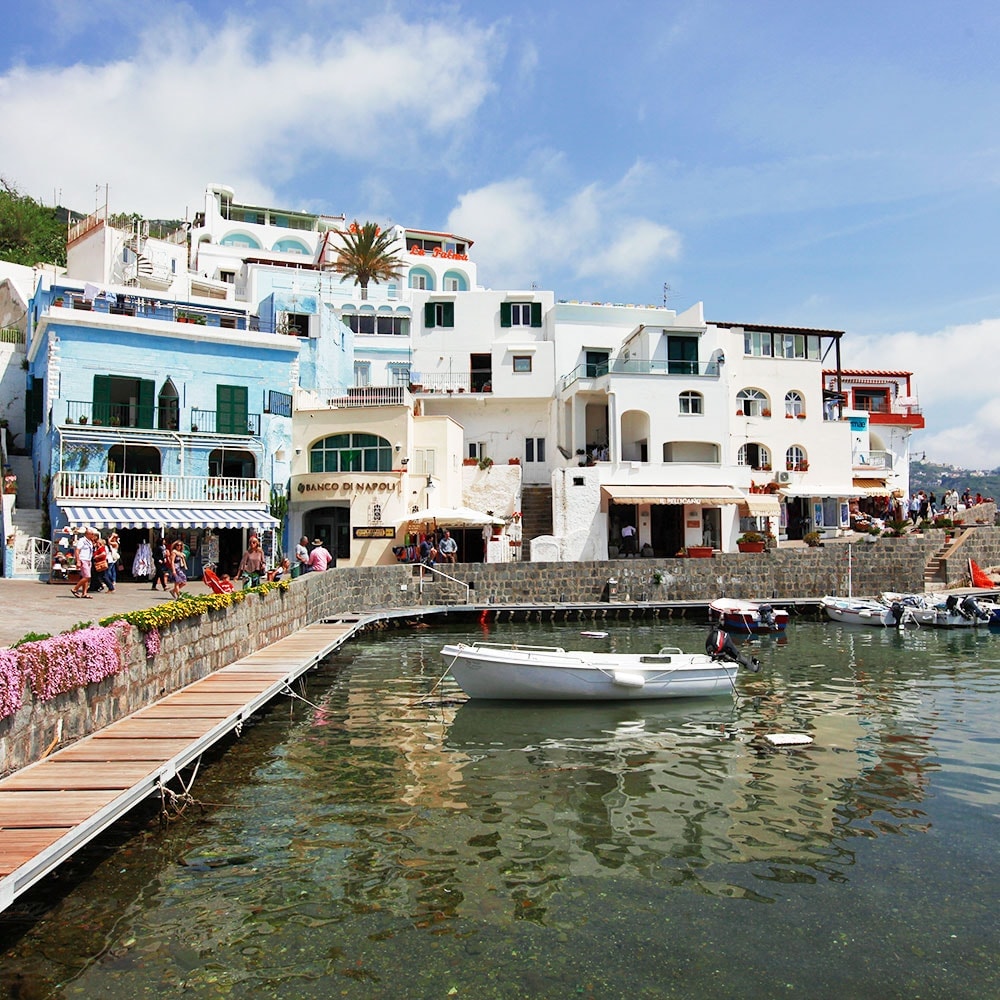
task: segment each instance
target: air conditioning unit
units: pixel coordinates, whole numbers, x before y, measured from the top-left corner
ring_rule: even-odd
[[[787,484],[791,482],[792,478],[791,472],[786,470],[781,470],[776,473],[775,479],[778,484]]]

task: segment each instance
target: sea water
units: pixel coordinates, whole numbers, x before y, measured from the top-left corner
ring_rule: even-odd
[[[294,697],[268,712],[199,772],[191,791],[196,800],[166,826],[132,821],[17,904],[0,927],[0,983],[19,997],[490,998],[850,997],[977,998],[1000,995],[997,827],[1000,798],[997,711],[1000,688],[1000,635],[983,630],[886,630],[794,621],[785,637],[752,641],[763,670],[738,677],[736,698],[584,705],[466,703],[438,652],[446,640],[483,639],[650,653],[667,644],[701,652],[707,629],[696,624],[601,623],[608,636],[582,636],[593,624],[492,624],[421,628],[416,622],[354,641],[315,672]],[[813,740],[805,747],[775,748],[766,736],[801,732]]]

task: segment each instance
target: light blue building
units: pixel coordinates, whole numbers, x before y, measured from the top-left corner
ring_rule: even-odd
[[[204,564],[218,564],[221,572],[235,572],[251,529],[257,530],[273,557],[279,518],[289,476],[292,400],[297,383],[300,338],[262,332],[246,307],[206,300],[172,301],[140,286],[102,286],[42,277],[31,302],[27,349],[26,417],[41,505],[48,511],[56,553],[75,527],[117,528],[122,540],[122,568],[128,572],[141,545],[162,536],[182,538],[191,553],[191,571],[196,575]]]

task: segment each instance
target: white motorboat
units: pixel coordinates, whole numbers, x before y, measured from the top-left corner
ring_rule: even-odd
[[[441,652],[455,681],[470,698],[487,699],[608,701],[711,696],[733,692],[735,675],[741,664],[752,670],[760,669],[757,661],[741,655],[726,634],[713,630],[705,646],[713,652],[693,655],[673,647],[665,647],[655,654],[624,654],[566,650],[562,648],[485,642],[447,644]]]
[[[727,631],[751,634],[765,634],[785,631],[789,620],[788,610],[774,608],[770,604],[730,598],[718,598],[709,603],[710,615]]]
[[[948,628],[963,628],[990,624],[995,605],[990,601],[981,602],[973,595],[962,596],[955,594],[945,595],[929,593],[903,594],[885,592],[880,597],[887,606],[899,605],[904,608],[909,620],[922,626]]]
[[[908,609],[900,605],[892,607],[877,600],[860,598],[849,598],[826,596],[820,600],[821,606],[831,620],[848,624],[882,627],[903,627],[910,618]]]

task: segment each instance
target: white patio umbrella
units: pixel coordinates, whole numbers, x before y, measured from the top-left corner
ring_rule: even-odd
[[[421,523],[431,521],[445,525],[458,527],[469,526],[480,526],[488,524],[504,524],[504,519],[466,507],[428,507],[405,515],[398,524]]]

